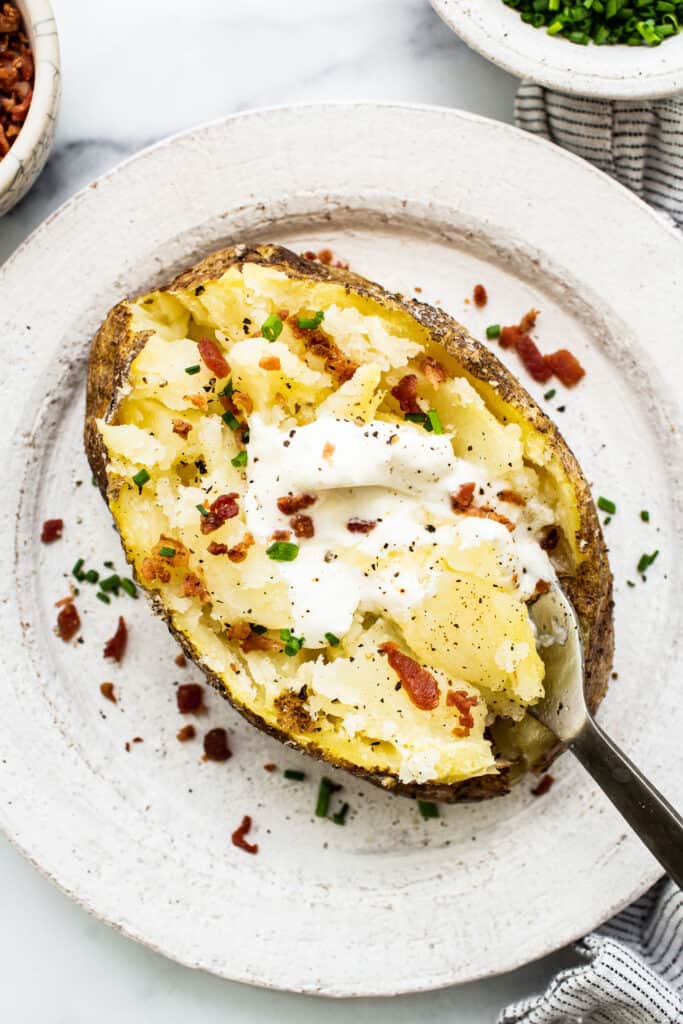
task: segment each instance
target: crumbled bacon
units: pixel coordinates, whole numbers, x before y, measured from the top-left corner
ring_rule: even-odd
[[[228,760],[231,756],[231,751],[228,744],[228,739],[226,730],[220,726],[207,731],[203,741],[204,750],[206,759],[221,762]]]
[[[240,644],[243,653],[248,653],[252,651],[282,651],[284,647],[283,642],[276,638],[270,637],[264,634],[253,632],[252,631]]]
[[[250,415],[253,410],[253,402],[250,396],[244,392],[238,391],[234,391],[232,397],[234,406],[237,410],[243,412],[246,416]]]
[[[334,453],[335,447],[331,442],[325,442],[322,451],[322,458],[326,460],[332,459],[331,458]]]
[[[64,523],[62,519],[51,519],[44,521],[41,532],[41,541],[44,543],[51,543],[61,538],[63,533]]]
[[[187,660],[184,654],[181,651],[174,660],[175,665],[179,667],[186,667],[187,663]]]
[[[162,583],[167,583],[171,580],[171,575],[167,560],[159,557],[145,557],[141,563],[140,574],[143,580],[148,583],[158,580]]]
[[[486,306],[488,298],[486,288],[481,284],[476,284],[473,290],[473,297],[475,305],[479,308],[482,308]]]
[[[270,762],[263,765],[264,770],[271,773],[277,770],[277,764]]]
[[[203,709],[203,689],[200,684],[192,683],[186,683],[179,686],[176,692],[176,696],[177,706],[180,713],[184,714],[196,712]]]
[[[208,592],[202,580],[194,573],[190,572],[185,574],[181,583],[180,590],[181,595],[185,597],[198,597],[202,603],[208,599]]]
[[[475,506],[473,505],[465,510],[465,515],[480,518],[486,518],[500,523],[506,527],[509,532],[513,532],[515,528],[515,524],[506,517],[488,506]]]
[[[534,341],[528,334],[522,334],[517,342],[516,349],[526,369],[532,378],[539,383],[546,383],[552,375],[552,370],[541,353]]]
[[[429,382],[436,390],[449,378],[446,370],[441,363],[431,357],[426,357],[422,362],[421,369]]]
[[[207,534],[212,532],[222,526],[224,522],[239,515],[239,509],[238,502],[239,496],[237,492],[232,492],[228,494],[219,496],[210,506],[208,511],[208,515],[201,516],[201,522],[200,526],[202,534]]]
[[[102,695],[106,699],[115,704],[117,703],[117,698],[115,694],[114,684],[111,682],[102,682],[99,688]]]
[[[463,512],[470,508],[472,504],[476,483],[472,482],[467,482],[461,485],[456,493],[451,494],[451,505],[454,511],[458,511]]]
[[[179,418],[172,418],[172,429],[174,433],[184,438],[186,438],[192,429],[192,424]]]
[[[253,535],[246,531],[241,541],[229,548],[227,553],[230,561],[234,563],[239,563],[246,560],[249,548],[254,545],[255,541]]]
[[[176,737],[179,742],[186,742],[194,738],[196,734],[196,730],[194,725],[190,723],[185,725],[177,732]]]
[[[33,94],[34,64],[27,35],[23,27],[19,10],[13,3],[0,4],[0,160],[6,155],[15,141],[26,118]]]
[[[278,529],[272,532],[270,539],[274,541],[288,541],[291,535],[291,531],[284,529]]]
[[[417,402],[417,383],[418,377],[414,374],[406,374],[400,380],[397,385],[391,389],[391,394],[399,403],[400,408],[402,412],[410,414],[418,414],[422,411]]]
[[[474,725],[474,719],[470,710],[478,704],[478,697],[469,695],[466,690],[449,690],[446,699],[446,703],[448,707],[456,707],[459,713],[459,726],[452,730],[455,736],[461,738],[468,736]]]
[[[239,621],[226,627],[226,634],[228,638],[239,643],[243,642],[252,632],[249,622],[245,621]]]
[[[230,373],[230,367],[215,341],[202,336],[197,343],[200,356],[202,360],[211,373],[215,375],[218,379],[226,378]]]
[[[317,253],[317,260],[326,265],[331,265],[333,258],[333,254],[332,250],[328,248],[324,248]]]
[[[162,534],[152,551],[152,558],[159,559],[164,563],[173,568],[181,568],[187,566],[189,559],[189,552],[186,546],[179,540],[167,535]],[[171,549],[175,552],[172,556],[162,556],[160,551],[164,548]]]
[[[319,329],[309,330],[298,329],[298,324],[292,331],[304,341],[305,348],[313,355],[323,360],[325,370],[341,385],[351,379],[358,368],[358,364],[346,356],[336,344]],[[296,318],[290,318],[289,324],[296,323]]]
[[[553,525],[546,529],[544,534],[539,541],[539,546],[546,551],[554,551],[560,541],[560,535],[558,527]]]
[[[126,649],[128,634],[126,623],[123,617],[119,615],[117,629],[111,638],[107,640],[104,647],[103,656],[119,663],[122,661]]]
[[[526,500],[516,491],[509,489],[503,489],[496,494],[499,500],[504,502],[522,507],[526,505]]]
[[[219,543],[212,540],[209,544],[207,549],[209,554],[216,556],[227,554],[228,550],[228,545],[223,543]]]
[[[389,665],[397,674],[412,703],[421,710],[433,710],[439,705],[440,693],[438,684],[433,675],[408,656],[403,653],[394,642],[389,641],[381,645],[379,649],[387,655]]]
[[[550,591],[550,585],[548,581],[542,579],[538,579],[529,600],[531,602]]]
[[[317,253],[309,249],[302,254],[303,258],[313,261],[319,262],[325,265],[331,265],[336,268],[345,269],[349,269],[349,263],[339,258],[335,258],[332,250],[328,248],[324,248]]]
[[[208,408],[208,400],[206,394],[202,392],[184,396],[185,400],[189,401],[193,406],[205,412]]]
[[[290,515],[301,511],[313,505],[317,501],[317,496],[306,493],[295,495],[291,495],[283,496],[277,499],[277,507],[283,514]]]
[[[356,517],[352,517],[347,522],[346,527],[349,532],[354,533],[369,534],[377,525],[377,520],[366,520]]]
[[[248,842],[245,837],[251,831],[252,821],[251,816],[245,815],[239,827],[233,831],[231,838],[232,844],[250,854],[257,854],[259,850],[259,845]]]
[[[281,362],[278,356],[268,356],[260,358],[258,366],[267,371],[277,371],[281,369]]]
[[[545,774],[536,786],[531,791],[532,795],[539,797],[546,794],[551,788],[554,782],[554,777],[549,774]]]
[[[290,525],[296,537],[299,538],[309,539],[313,537],[315,533],[314,523],[312,518],[305,514],[297,514],[290,519]]]
[[[519,328],[522,333],[527,333],[534,328],[537,318],[539,314],[539,310],[531,307],[524,315],[521,319],[519,324]]]
[[[585,375],[585,371],[581,364],[571,352],[566,349],[561,349],[553,353],[545,356],[546,363],[564,386],[569,387],[575,386]]]
[[[503,349],[512,348],[516,348],[519,338],[523,335],[518,325],[510,325],[508,326],[502,326],[499,338],[499,344]]]

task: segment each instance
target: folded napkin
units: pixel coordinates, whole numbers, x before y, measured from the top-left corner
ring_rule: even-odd
[[[683,893],[665,878],[638,901],[577,945],[575,950],[586,963],[558,974],[544,993],[509,1006],[499,1015],[498,1024],[683,1024]],[[558,144],[589,161],[638,194],[679,227],[683,229],[683,97],[649,101],[609,101],[567,96],[532,83],[522,83],[517,94],[515,112],[517,125]]]

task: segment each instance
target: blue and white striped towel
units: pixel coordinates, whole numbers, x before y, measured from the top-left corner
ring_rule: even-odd
[[[683,894],[669,879],[663,879],[645,896],[578,944],[577,951],[586,963],[558,974],[544,993],[510,1006],[499,1015],[498,1024],[683,1024]],[[604,101],[563,95],[531,83],[522,83],[518,91],[515,112],[518,126],[546,138],[583,157],[624,184],[683,229],[683,98],[636,102]]]

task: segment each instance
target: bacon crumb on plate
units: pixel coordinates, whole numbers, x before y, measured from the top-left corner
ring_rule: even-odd
[[[51,519],[47,520],[43,523],[40,538],[42,543],[51,543],[61,538],[63,533],[64,525],[63,519]]]
[[[203,744],[206,759],[219,762],[226,761],[233,755],[229,747],[227,733],[225,729],[221,727],[217,727],[208,731],[204,737]]]
[[[478,308],[482,308],[486,306],[488,298],[486,288],[481,284],[476,284],[473,290],[473,299],[475,304]]]
[[[186,683],[179,686],[176,692],[176,700],[178,709],[180,713],[185,714],[203,710],[203,689],[201,685],[194,683]]]
[[[184,654],[181,651],[174,660],[175,665],[181,668],[187,666],[187,660]]]
[[[104,647],[103,656],[119,663],[122,661],[126,649],[128,634],[126,623],[123,617],[119,615],[117,628],[113,636],[106,642]]]
[[[57,617],[57,634],[64,642],[68,642],[74,638],[81,628],[81,623],[79,613],[72,599],[61,607]]]
[[[271,762],[263,765],[264,770],[270,773],[277,771],[277,765]]]
[[[117,703],[117,698],[115,693],[114,684],[111,682],[102,682],[99,688],[102,695],[106,699],[115,704]]]
[[[555,780],[553,776],[549,774],[545,774],[538,783],[531,791],[532,795],[539,797],[545,795],[551,788]]]
[[[245,837],[249,834],[252,824],[251,816],[245,815],[239,827],[233,831],[231,838],[232,844],[250,854],[257,854],[259,850],[258,844],[249,843]]]
[[[545,361],[555,375],[565,387],[574,387],[585,375],[585,370],[573,354],[568,349],[562,349],[545,356]]]
[[[177,732],[176,737],[179,742],[186,742],[195,737],[196,733],[195,726],[190,723],[185,725]]]

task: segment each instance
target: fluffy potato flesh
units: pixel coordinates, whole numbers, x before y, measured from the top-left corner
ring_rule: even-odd
[[[468,374],[415,317],[338,282],[292,277],[278,268],[247,261],[195,286],[147,295],[126,304],[135,352],[110,411],[96,422],[106,459],[108,501],[139,582],[157,596],[173,628],[235,703],[260,724],[330,760],[382,778],[386,784],[449,785],[500,772],[503,763],[491,740],[500,725],[508,738],[539,730],[529,726],[528,708],[543,695],[543,664],[537,652],[528,604],[556,575],[543,543],[553,525],[563,531],[565,568],[574,571],[583,557],[576,540],[577,502],[573,486],[543,433],[508,411],[494,388]]]

